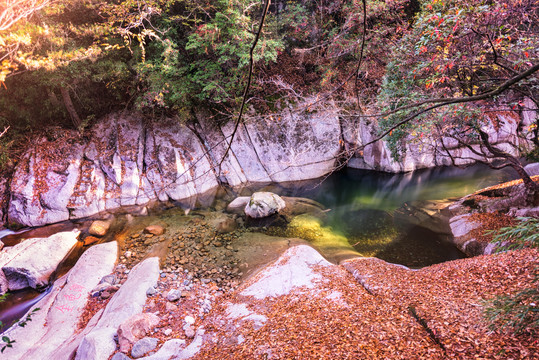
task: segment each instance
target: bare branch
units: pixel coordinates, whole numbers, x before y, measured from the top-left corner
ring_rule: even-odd
[[[4,0],[2,5],[0,7],[0,31],[4,31],[8,29],[20,20],[27,18],[37,11],[41,9],[51,3],[51,0]]]
[[[249,69],[247,83],[245,87],[240,108],[240,111],[237,119],[226,150],[222,158],[219,163],[218,168],[218,173],[221,174],[221,166],[224,161],[230,150],[236,133],[241,122],[247,100],[247,97],[251,83],[254,67],[254,51],[261,35],[265,20],[271,1],[272,0],[265,0],[265,3],[260,22],[259,27],[254,40],[250,49],[249,56]]]

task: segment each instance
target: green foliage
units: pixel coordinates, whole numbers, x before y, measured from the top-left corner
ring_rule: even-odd
[[[2,336],[2,341],[4,342],[4,346],[1,348],[0,352],[2,353],[4,352],[6,348],[12,348],[13,346],[12,344],[16,342],[15,340],[11,340],[8,336]]]
[[[138,98],[139,108],[161,107],[179,112],[187,111],[198,103],[213,106],[232,106],[239,98],[245,85],[244,80],[249,62],[249,51],[254,38],[258,23],[261,3],[247,0],[224,1],[220,0],[201,8],[200,4],[185,3],[186,13],[174,14],[174,9],[163,9],[161,23],[162,28],[170,24],[170,19],[188,25],[179,29],[162,32],[161,41],[156,41],[148,49],[147,61],[137,63],[136,70],[143,84],[144,90]],[[277,61],[278,52],[284,47],[281,41],[270,34],[265,31],[254,53],[254,62],[264,64]]]
[[[501,229],[489,233],[494,235],[492,242],[497,245],[497,251],[500,252],[514,249],[531,248],[539,248],[539,219],[530,217],[520,217],[516,219],[519,221],[515,226],[501,228]]]
[[[475,0],[467,2],[455,0],[430,0],[422,3],[421,11],[417,15],[412,29],[404,36],[393,50],[392,60],[388,65],[378,97],[378,106],[385,112],[426,99],[470,96],[491,90],[507,79],[537,62],[539,45],[537,10],[539,6],[536,2],[529,0],[515,2],[503,0],[489,1]],[[390,136],[389,143],[394,157],[398,160],[403,138],[409,135],[426,133],[458,137],[464,140],[470,137],[476,137],[475,130],[489,119],[480,110],[490,106],[497,108],[501,105],[496,98],[479,104],[471,103],[450,109],[440,108],[430,112],[425,116],[416,118],[413,122]],[[535,75],[515,87],[520,94],[528,96],[538,92],[539,80]],[[383,131],[411,114],[412,110],[405,110],[384,119],[380,124]],[[515,107],[510,98],[506,105]],[[417,107],[414,112],[425,108]]]
[[[22,327],[26,326],[28,322],[32,321],[32,317],[36,312],[40,310],[40,308],[36,308],[29,312],[24,319],[18,322],[18,326]],[[2,336],[1,340],[5,343],[4,344],[0,351],[2,353],[8,348],[12,348],[14,342],[15,344],[16,340],[13,340],[7,336]],[[0,302],[5,300],[7,293],[0,297]],[[0,320],[0,325],[1,327],[2,323]]]
[[[518,333],[525,331],[539,328],[539,268],[536,267],[532,287],[520,291],[514,294],[498,296],[494,299],[489,301],[485,310],[485,317],[490,323],[491,330],[505,329],[514,331]]]
[[[539,267],[535,265],[533,276],[532,286],[522,290],[514,294],[499,296],[488,302],[485,311],[485,316],[490,323],[491,329],[510,329],[518,333],[530,329],[535,329],[539,328]],[[539,218],[521,217],[516,225],[511,227],[505,227],[490,233],[494,233],[493,242],[499,246],[497,251],[505,251],[514,249],[531,248],[539,248]]]

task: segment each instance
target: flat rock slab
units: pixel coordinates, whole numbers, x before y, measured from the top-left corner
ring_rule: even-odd
[[[112,242],[94,246],[87,250],[67,274],[55,282],[50,293],[30,309],[41,308],[32,317],[31,321],[23,328],[16,326],[9,329],[6,333],[9,337],[16,340],[16,346],[5,350],[4,354],[11,360],[22,359],[50,359],[61,358],[51,355],[55,350],[66,341],[77,331],[79,319],[83,312],[88,301],[88,292],[97,285],[102,277],[112,272],[117,258],[117,242]]]
[[[309,246],[305,245],[301,245],[290,248],[280,257],[278,261],[265,269],[255,276],[255,280],[241,292],[241,295],[248,296],[253,296],[258,299],[279,296],[288,294],[296,287],[314,288],[314,280],[320,279],[320,275],[313,270],[312,266],[331,266],[331,264],[320,255],[316,250]]]
[[[200,351],[192,359],[218,358],[223,359],[252,358],[293,359],[449,359],[496,358],[504,351],[508,358],[534,358],[538,355],[535,337],[491,332],[484,320],[482,301],[500,294],[515,292],[523,286],[533,286],[529,263],[537,263],[538,250],[529,250],[453,261],[415,270],[374,258],[359,258],[345,261],[340,265],[327,264],[302,245],[289,250],[277,261],[252,278],[232,296],[222,298],[203,326],[212,329]],[[309,280],[284,289],[273,275],[279,273],[286,283],[296,272]]]
[[[37,288],[47,286],[50,275],[54,272],[61,261],[62,261],[77,242],[77,238],[80,232],[63,232],[55,234],[47,238],[27,240],[29,244],[20,247],[25,249],[19,253],[2,266],[2,270],[5,276],[9,290],[20,290],[28,287]]]

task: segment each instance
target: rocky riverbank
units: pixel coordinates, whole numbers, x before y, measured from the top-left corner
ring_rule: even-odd
[[[508,358],[533,359],[537,354],[537,334],[526,332],[518,334],[491,331],[482,317],[486,300],[532,286],[531,264],[537,264],[537,250],[525,250],[458,260],[415,270],[387,263],[376,258],[359,258],[345,261],[338,265],[329,263],[308,245],[290,245],[278,259],[240,285],[225,292],[213,281],[197,281],[186,271],[170,272],[159,270],[159,258],[147,258],[133,267],[121,263],[112,271],[115,242],[91,247],[80,261],[100,271],[81,273],[79,264],[65,277],[56,282],[50,294],[37,305],[41,308],[25,328],[16,327],[4,334],[17,341],[4,352],[11,359],[26,359],[44,355],[57,359],[138,359],[153,360],[157,359],[260,358],[276,359],[326,357],[337,359],[353,358],[394,359],[427,358],[433,359]],[[114,277],[118,278],[117,290],[105,297],[89,297],[88,289],[104,285]]]
[[[394,172],[399,172],[445,165],[473,163],[477,156],[471,150],[445,138],[444,145],[428,137],[409,140],[400,162],[393,159],[386,143],[381,140],[359,151],[355,150],[374,139],[377,131],[371,123],[348,120],[342,117],[338,108],[329,105],[315,107],[309,113],[288,111],[279,114],[246,117],[235,136],[227,156],[223,158],[227,148],[226,141],[233,133],[233,124],[218,126],[202,116],[188,126],[175,119],[146,119],[141,113],[125,112],[110,114],[82,133],[59,129],[33,139],[17,165],[11,177],[0,179],[0,217],[3,223],[13,227],[45,225],[65,220],[81,218],[123,207],[138,207],[142,212],[144,206],[156,201],[182,202],[186,206],[192,206],[196,203],[211,204],[218,185],[235,187],[259,183],[296,181],[319,178],[333,171],[339,166]],[[499,111],[492,115],[495,119],[483,129],[488,133],[492,144],[516,155],[516,149],[527,149],[531,144],[528,138],[530,125],[534,123],[533,112],[525,112],[520,115],[510,111]]]

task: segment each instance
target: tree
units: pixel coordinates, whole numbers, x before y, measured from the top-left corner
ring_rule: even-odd
[[[388,66],[379,97],[379,103],[387,114],[380,123],[383,135],[387,134],[394,157],[398,159],[404,140],[411,135],[435,134],[441,142],[441,146],[449,156],[444,141],[451,139],[470,150],[474,155],[475,160],[486,162],[497,168],[510,166],[515,169],[524,182],[526,189],[524,195],[529,203],[539,204],[539,187],[526,173],[517,156],[495,146],[485,130],[490,124],[489,111],[537,111],[539,82],[537,75],[539,69],[538,2],[524,0],[516,2],[501,0],[489,2],[478,1],[464,2],[455,0],[445,1],[434,0],[425,2],[411,32],[402,38],[396,52],[402,53],[408,49],[415,49],[411,57],[396,56]],[[535,147],[539,145],[536,120],[532,133]],[[525,97],[531,99],[535,105],[532,109],[523,107]]]

